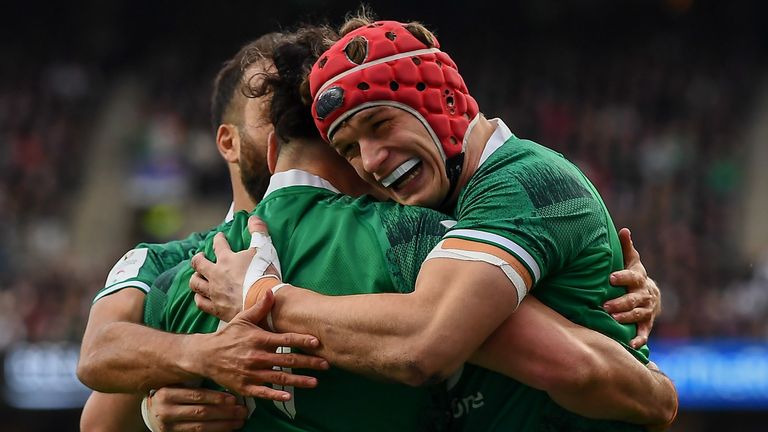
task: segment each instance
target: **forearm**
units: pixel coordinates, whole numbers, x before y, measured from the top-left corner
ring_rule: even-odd
[[[147,430],[140,413],[140,404],[143,396],[128,394],[107,394],[95,392],[90,396],[83,409],[80,422],[80,432],[143,432]]]
[[[84,342],[78,369],[78,377],[89,387],[98,391],[112,393],[144,393],[153,388],[186,382],[197,378],[201,371],[196,369],[197,357],[189,347],[194,345],[194,339],[199,335],[183,335],[167,333],[129,322],[111,322],[101,327],[89,340]]]
[[[675,388],[671,380],[659,372],[653,371],[634,358],[628,351],[606,336],[580,328],[577,332],[582,341],[594,352],[593,358],[594,372],[580,389],[563,389],[550,392],[550,396],[560,405],[588,417],[619,420],[636,424],[655,425],[667,423],[674,415],[677,404]]]
[[[409,294],[374,294],[331,297],[292,287],[286,287],[278,292],[272,314],[277,330],[314,334],[321,340],[321,348],[317,354],[340,367],[361,373],[370,373],[409,384],[418,385],[444,379],[460,367],[493,331],[514,309],[517,303],[513,287],[498,282],[500,278],[506,278],[502,272],[483,263],[431,260],[422,269],[415,291]]]
[[[326,296],[301,288],[289,286],[280,290],[272,310],[273,321],[277,331],[313,334],[321,341],[320,347],[312,353],[324,358],[336,366],[358,373],[414,384],[420,379],[409,366],[413,357],[408,356],[409,351],[415,350],[416,336],[429,324],[422,314],[411,310],[419,308],[407,294],[378,294],[347,296]]]
[[[533,298],[527,297],[515,314],[502,324],[474,355],[472,362],[516,379],[532,387],[546,391],[558,403],[565,408],[587,417],[625,421],[640,424],[661,424],[671,417],[675,401],[674,389],[670,381],[660,374],[651,372],[615,341],[599,333],[574,324]]]

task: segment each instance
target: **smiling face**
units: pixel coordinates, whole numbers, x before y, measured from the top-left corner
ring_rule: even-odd
[[[434,141],[426,128],[415,116],[404,110],[388,106],[380,106],[362,110],[354,115],[336,130],[331,139],[331,146],[352,165],[359,176],[394,200],[402,204],[438,208],[449,191],[449,183],[441,155]]]

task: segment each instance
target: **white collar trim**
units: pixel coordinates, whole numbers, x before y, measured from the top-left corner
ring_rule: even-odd
[[[234,202],[232,202],[228,211],[228,212],[225,217],[224,222],[227,223],[233,220],[234,218]]]
[[[480,166],[513,135],[512,133],[505,123],[499,118],[495,118],[488,121],[497,125],[494,132],[487,142],[484,149],[479,162]]]
[[[335,193],[341,193],[330,182],[320,177],[305,171],[296,169],[286,171],[278,172],[271,176],[269,186],[264,196],[265,200],[272,192],[288,187],[295,186],[310,186],[325,189]]]

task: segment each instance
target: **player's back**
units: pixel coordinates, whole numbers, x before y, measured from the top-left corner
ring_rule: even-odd
[[[423,209],[413,210],[390,203],[379,203],[367,198],[352,199],[320,187],[295,185],[271,191],[254,212],[270,226],[270,234],[279,256],[285,281],[328,295],[344,295],[383,292],[404,292],[412,290],[418,270],[418,265],[444,232],[439,222],[445,217],[438,213]],[[432,430],[435,411],[445,408],[434,406],[430,389],[413,387],[370,379],[335,368],[325,371],[294,370],[294,373],[316,376],[320,385],[314,389],[292,389],[293,397],[289,404],[258,400],[256,410],[246,430],[295,431],[307,430],[328,431],[387,431]],[[197,310],[193,296],[187,285],[193,271],[189,267],[179,273],[169,293],[166,321],[169,330],[177,332],[214,332],[219,320]],[[238,251],[248,247],[250,236],[247,229],[248,214],[240,211],[224,231],[232,249]],[[203,247],[207,259],[214,259],[211,234]],[[424,235],[400,231],[401,227],[412,231],[421,229],[434,234]]]

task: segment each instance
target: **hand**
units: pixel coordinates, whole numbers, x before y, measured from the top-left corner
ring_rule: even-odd
[[[213,241],[214,251],[217,258],[217,263],[210,262],[203,253],[196,254],[191,261],[191,265],[196,271],[190,279],[190,287],[195,293],[195,302],[199,309],[224,321],[230,321],[243,307],[243,295],[244,281],[250,265],[258,253],[258,249],[253,247],[237,252],[233,252],[223,233],[217,233]],[[257,217],[251,216],[248,222],[248,227],[251,234],[258,233],[267,234],[267,226]],[[270,264],[262,274],[280,275],[274,264]],[[261,295],[252,297],[257,298]]]
[[[158,390],[147,399],[148,416],[153,430],[157,432],[182,432],[189,431],[212,432],[228,432],[242,427],[249,413],[245,406],[236,404],[236,399],[232,394],[201,388],[165,387]]]
[[[194,357],[201,375],[212,379],[220,385],[241,395],[283,401],[290,399],[290,393],[276,390],[263,384],[274,384],[306,388],[313,388],[318,384],[315,377],[296,375],[280,370],[273,370],[274,366],[288,368],[326,369],[330,366],[326,360],[314,356],[292,353],[275,353],[277,347],[291,347],[306,350],[316,349],[319,345],[318,339],[313,336],[291,333],[276,334],[264,330],[257,324],[264,320],[274,301],[273,294],[269,290],[254,306],[239,313],[225,327],[213,334],[197,335],[198,339],[189,342],[187,348],[190,356]]]
[[[614,317],[619,323],[637,323],[637,335],[629,344],[634,348],[638,348],[646,344],[654,322],[656,318],[661,312],[660,290],[654,281],[648,277],[646,270],[642,263],[638,252],[634,247],[629,229],[623,227],[619,233],[624,259],[625,269],[611,274],[610,283],[615,286],[626,286],[627,293],[620,297],[604,303],[604,309]]]

